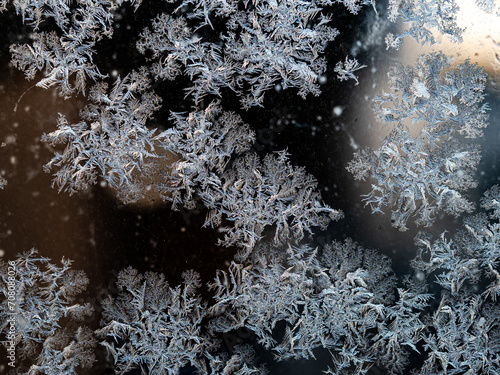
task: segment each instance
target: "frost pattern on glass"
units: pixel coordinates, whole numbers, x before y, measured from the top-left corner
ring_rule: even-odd
[[[430,226],[440,211],[456,216],[473,210],[474,206],[463,193],[476,186],[474,173],[480,160],[480,147],[461,138],[474,138],[482,136],[482,129],[488,125],[487,104],[483,104],[486,75],[480,67],[467,61],[450,71],[450,63],[444,54],[421,55],[415,67],[394,66],[389,75],[390,90],[375,98],[375,111],[382,122],[394,124],[395,128],[377,150],[365,149],[356,152],[346,168],[356,179],[373,181],[371,191],[362,198],[373,212],[383,213],[386,208],[391,209],[392,225],[401,230],[407,230],[407,222],[413,217],[417,225]]]
[[[320,84],[328,75],[325,52],[339,42],[334,11],[344,6],[353,15],[365,10],[377,12],[375,0],[261,1],[237,1],[183,0],[175,2],[176,11],[156,15],[138,35],[136,47],[147,63],[117,78],[105,77],[94,62],[96,44],[112,35],[114,14],[125,1],[91,0],[68,1],[0,0],[0,10],[13,9],[30,29],[30,43],[11,45],[12,64],[43,89],[54,87],[64,99],[82,93],[88,101],[77,124],[72,124],[61,114],[56,129],[42,137],[57,153],[44,169],[54,173],[54,186],[73,194],[102,179],[117,190],[123,202],[135,201],[152,186],[176,209],[193,208],[199,199],[209,210],[204,226],[217,227],[223,234],[220,245],[240,247],[234,260],[218,272],[209,287],[213,299],[202,300],[198,273],[186,270],[183,283],[172,288],[161,274],[128,268],[118,273],[118,293],[103,300],[102,327],[95,332],[83,325],[62,327],[65,320],[79,323],[92,312],[90,305],[74,303],[89,281],[83,272],[70,270],[71,261],[63,259],[59,267],[33,250],[17,257],[15,281],[9,280],[8,264],[0,260],[0,290],[5,298],[0,305],[1,333],[8,331],[10,285],[16,290],[16,349],[22,364],[17,373],[73,374],[94,363],[95,334],[114,359],[116,372],[173,373],[195,368],[200,374],[266,374],[249,345],[237,345],[227,354],[221,347],[221,337],[242,328],[250,329],[260,346],[273,351],[277,360],[314,358],[316,349],[330,350],[333,359],[325,374],[368,374],[374,366],[388,374],[405,374],[412,352],[423,362],[412,374],[495,374],[500,372],[500,317],[497,300],[500,293],[499,250],[500,188],[496,185],[485,193],[480,205],[489,212],[466,217],[463,230],[451,235],[444,233],[436,239],[422,232],[415,239],[419,253],[412,262],[417,278],[405,277],[400,284],[392,271],[389,258],[346,239],[314,249],[301,241],[316,228],[325,229],[331,220],[341,219],[342,213],[323,203],[315,179],[302,168],[292,165],[286,151],[260,156],[250,151],[256,135],[238,115],[221,107],[226,92],[239,98],[242,109],[263,105],[266,92],[276,87],[295,89],[301,97],[320,94]],[[451,62],[442,54],[421,55],[415,67],[395,66],[389,76],[390,91],[376,98],[376,112],[381,120],[395,127],[378,150],[359,150],[347,167],[357,179],[371,178],[372,190],[363,198],[375,213],[390,209],[394,226],[404,231],[412,218],[417,225],[430,226],[441,210],[455,216],[474,210],[464,191],[476,186],[473,174],[481,157],[479,147],[465,138],[479,138],[488,121],[487,104],[483,104],[486,75],[478,66],[467,61],[451,69]],[[402,20],[408,27],[400,35],[387,34],[386,46],[398,48],[407,35],[421,43],[435,43],[432,27],[458,43],[463,31],[456,23],[457,6],[454,0],[388,0],[388,21]],[[153,89],[167,80],[186,78],[185,100],[194,106],[186,113],[172,113],[164,131],[149,128],[147,123],[162,105]],[[347,56],[332,67],[339,80],[358,79],[355,73],[365,65]],[[428,293],[425,276],[441,288],[442,296]],[[476,0],[477,7],[493,13],[494,1]],[[159,182],[146,179],[150,174],[161,174]],[[207,106],[204,99],[222,99]],[[136,11],[142,2],[130,1]]]
[[[0,292],[4,298],[0,306],[0,331],[5,338],[10,331],[14,332],[16,366],[15,373],[23,374],[42,373],[57,375],[76,374],[83,368],[90,368],[95,361],[94,349],[96,342],[92,330],[85,326],[73,327],[65,323],[69,320],[78,324],[94,311],[89,303],[81,305],[75,302],[76,297],[86,289],[89,280],[83,271],[71,270],[71,260],[63,258],[60,266],[51,263],[50,259],[38,255],[37,250],[33,249],[17,256],[14,262],[13,272],[8,272],[10,263],[0,260]],[[8,298],[13,290],[15,299]],[[9,329],[12,321],[15,329]],[[2,343],[7,346],[7,341]]]
[[[201,285],[198,273],[191,270],[183,272],[183,284],[171,288],[162,274],[151,272],[141,274],[131,266],[118,274],[117,286],[119,293],[116,297],[109,296],[103,303],[103,326],[96,334],[105,339],[102,343],[113,356],[117,373],[124,374],[138,369],[143,374],[161,374],[178,375],[181,369],[191,366],[195,368],[198,374],[230,373],[237,375],[265,375],[265,369],[252,366],[254,358],[252,347],[238,345],[232,356],[227,353],[216,353],[221,341],[213,336],[202,324],[207,317],[207,305],[196,292]]]
[[[61,153],[57,151],[51,161],[44,166],[46,173],[55,170],[53,184],[61,191],[66,191],[72,194],[96,183],[100,176],[113,187],[123,190],[129,190],[128,195],[145,191],[145,186],[137,186],[142,180],[135,176],[144,176],[153,169],[155,160],[158,156],[155,152],[156,143],[155,130],[151,130],[146,127],[146,122],[160,106],[161,99],[151,91],[146,91],[149,87],[149,82],[144,70],[133,71],[123,79],[118,79],[110,92],[107,84],[102,82],[92,87],[88,96],[91,103],[84,107],[80,113],[82,121],[71,125],[63,115],[59,116],[57,131],[42,135],[42,140],[53,146],[64,144],[66,149]]]
[[[262,244],[258,246],[248,261],[244,263],[233,262],[227,271],[220,271],[211,287],[215,292],[216,303],[209,308],[209,313],[215,316],[211,323],[211,329],[220,332],[227,332],[243,327],[253,330],[262,346],[274,350],[277,360],[314,358],[313,350],[320,347],[329,349],[333,355],[333,369],[328,370],[333,374],[364,374],[373,365],[376,357],[379,364],[391,373],[400,373],[408,362],[409,350],[416,350],[416,343],[420,341],[419,332],[426,326],[420,319],[421,310],[427,305],[430,295],[409,289],[397,289],[398,297],[395,303],[396,279],[392,273],[390,260],[372,250],[364,250],[350,239],[343,243],[335,242],[324,247],[321,256],[314,250],[306,246],[290,247],[284,252],[270,245]],[[285,332],[280,341],[275,340],[276,327],[285,323]]]
[[[447,369],[458,369],[462,372],[491,374],[500,371],[500,316],[497,299],[500,294],[500,228],[499,224],[500,190],[496,184],[484,194],[481,205],[484,209],[493,211],[489,214],[481,213],[468,217],[464,221],[464,229],[458,232],[450,239],[448,233],[444,233],[432,243],[430,235],[422,233],[415,239],[420,251],[411,264],[415,269],[433,275],[435,282],[442,286],[444,290],[439,306],[433,314],[427,332],[423,335],[424,347],[429,354],[419,374],[445,374]]]
[[[436,43],[436,37],[433,30],[437,29],[441,35],[446,35],[449,40],[456,43],[462,42],[462,33],[465,31],[457,25],[456,21],[459,8],[454,0],[389,0],[388,7],[388,18],[391,22],[402,21],[406,24],[404,30],[399,34],[389,33],[385,38],[387,49],[392,48],[399,49],[404,38],[408,36],[422,44],[428,43],[432,44]]]

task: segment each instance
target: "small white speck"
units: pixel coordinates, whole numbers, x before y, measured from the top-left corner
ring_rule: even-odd
[[[416,279],[420,281],[424,281],[425,280],[425,276],[424,272],[420,271],[416,272],[415,275]]]
[[[15,134],[12,134],[5,137],[5,143],[6,145],[15,144],[16,142],[16,138],[17,138]]]

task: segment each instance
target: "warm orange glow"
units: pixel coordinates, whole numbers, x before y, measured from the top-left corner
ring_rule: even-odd
[[[445,54],[456,57],[455,63],[468,59],[477,63],[484,68],[487,73],[496,81],[500,76],[500,17],[494,12],[489,14],[482,10],[471,0],[455,0],[460,8],[457,18],[458,27],[465,28],[463,35],[463,42],[459,44],[450,42],[447,38],[441,35],[436,31],[435,36],[438,42],[431,46],[427,45],[423,46],[420,45],[410,38],[405,38],[401,51],[401,61],[406,64],[412,64],[419,54],[435,51],[443,51]]]

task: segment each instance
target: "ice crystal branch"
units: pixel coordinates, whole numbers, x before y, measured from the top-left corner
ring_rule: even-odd
[[[227,332],[244,326],[253,331],[262,345],[275,351],[277,359],[282,360],[293,358],[312,358],[314,348],[327,348],[334,352],[334,373],[343,373],[348,368],[352,373],[361,374],[372,365],[378,354],[384,353],[388,361],[380,360],[380,364],[391,371],[399,372],[407,365],[408,350],[416,350],[416,343],[420,341],[420,333],[424,326],[418,315],[429,299],[429,295],[400,289],[398,302],[394,305],[394,281],[389,260],[373,251],[365,250],[349,240],[342,244],[335,242],[324,247],[322,257],[308,247],[289,247],[286,253],[268,245],[261,244],[244,264],[232,263],[228,271],[220,271],[211,287],[215,292],[216,303],[208,310],[214,317],[210,324],[214,331]],[[279,324],[285,324],[284,334],[276,335]]]
[[[376,181],[364,199],[374,212],[383,212],[384,207],[392,208],[392,224],[401,230],[406,230],[407,221],[413,216],[417,225],[431,226],[437,213],[442,210],[454,216],[473,210],[473,205],[462,193],[468,189],[476,186],[473,174],[480,160],[480,149],[478,145],[461,141],[460,136],[471,138],[482,136],[482,129],[487,126],[487,105],[483,103],[486,75],[477,65],[466,61],[453,70],[449,70],[450,64],[443,54],[421,55],[415,67],[394,66],[389,75],[391,91],[376,98],[375,111],[382,121],[396,124],[393,131],[377,150],[364,149],[357,152],[347,168],[357,179],[371,178]],[[418,126],[423,127],[420,131],[411,129]]]
[[[144,175],[157,156],[155,152],[155,130],[151,130],[146,127],[146,122],[159,107],[161,99],[153,93],[146,91],[150,82],[142,70],[128,75],[122,80],[118,79],[109,94],[107,84],[102,82],[94,86],[88,95],[92,103],[86,106],[80,113],[83,120],[76,124],[69,124],[64,116],[60,115],[57,131],[42,135],[42,140],[54,146],[66,144],[63,154],[58,152],[43,168],[48,172],[56,168],[53,183],[61,190],[73,193],[96,183],[98,177],[102,177],[112,186],[121,190],[128,189],[130,194],[144,190],[134,185],[142,179],[135,178],[135,172]]]
[[[141,369],[145,373],[165,373],[177,375],[182,367],[190,365],[200,369],[204,368],[202,353],[213,345],[212,341],[201,332],[201,323],[206,313],[206,305],[196,293],[200,283],[198,274],[187,270],[184,274],[184,284],[171,288],[163,275],[150,272],[141,274],[131,267],[119,272],[117,284],[120,293],[116,298],[110,297],[103,301],[103,327],[98,333],[108,338],[103,344],[113,355],[118,373],[126,373],[136,368]]]
[[[475,0],[476,5],[481,9],[486,12],[489,13],[493,13],[495,9],[495,0]],[[497,4],[496,8],[497,10],[496,14],[499,15],[500,15],[499,11],[500,11]]]
[[[219,226],[223,217],[234,224],[230,227],[224,228],[225,236],[221,244],[226,246],[238,245],[250,251],[260,239],[265,228],[271,226],[275,227],[274,244],[283,243],[292,239],[299,241],[303,238],[305,233],[312,234],[313,226],[325,230],[330,221],[339,219],[344,215],[340,211],[333,209],[321,201],[321,196],[317,190],[317,183],[313,176],[306,173],[304,169],[292,166],[285,151],[274,154],[269,154],[262,160],[255,154],[249,154],[235,160],[231,168],[222,175],[218,184],[210,184],[199,194],[205,204],[211,211],[205,223],[206,226]]]
[[[404,37],[409,36],[418,42],[423,44],[427,43],[432,44],[436,43],[435,35],[432,30],[435,28],[442,34],[446,35],[452,42],[459,43],[462,41],[462,34],[464,30],[457,25],[456,20],[459,7],[454,0],[389,0],[388,11],[388,17],[390,21],[395,22],[400,19],[405,23],[404,31],[396,35],[389,33],[386,38],[387,49],[392,48],[399,49]]]
[[[338,62],[335,68],[335,71],[338,75],[339,80],[342,81],[350,79],[354,79],[357,85],[359,84],[358,77],[354,73],[354,72],[363,68],[367,67],[366,65],[362,65],[355,59],[350,59],[346,56],[345,62]]]
[[[110,296],[103,303],[103,327],[97,333],[107,338],[102,343],[112,355],[115,360],[117,371],[122,374],[138,369],[144,374],[164,374],[177,375],[181,369],[190,366],[196,368],[197,374],[265,375],[265,369],[252,366],[253,359],[253,350],[246,346],[239,346],[231,356],[226,353],[215,354],[219,341],[203,329],[203,323],[207,313],[206,304],[196,292],[201,284],[198,274],[191,270],[183,273],[183,284],[171,288],[163,275],[152,272],[141,274],[130,266],[119,273],[117,283],[119,295],[114,298]]]
[[[319,94],[318,75],[323,73],[326,68],[325,61],[319,57],[323,51],[326,42],[333,40],[338,34],[337,30],[326,26],[330,19],[321,15],[311,29],[305,27],[314,18],[320,9],[309,3],[287,2],[274,3],[263,2],[251,12],[239,10],[234,2],[198,5],[191,17],[204,19],[209,23],[207,8],[227,18],[227,33],[221,36],[222,46],[204,40],[195,36],[183,17],[162,14],[153,21],[151,29],[145,28],[137,45],[138,50],[142,53],[151,50],[153,59],[152,72],[158,79],[173,79],[181,73],[187,74],[194,84],[185,91],[197,103],[207,94],[221,96],[221,89],[226,88],[238,93],[245,108],[262,104],[264,93],[279,83],[283,88],[297,87],[301,96],[305,97],[308,93]]]
[[[47,73],[37,84],[38,87],[47,88],[57,84],[61,96],[68,98],[76,91],[85,92],[87,78],[94,81],[105,77],[99,71],[97,67],[92,63],[91,58],[93,51],[94,42],[89,42],[81,43],[80,41],[70,42],[65,41],[54,32],[43,32],[39,33],[33,33],[32,37],[33,41],[31,45],[12,45],[10,49],[14,66],[25,72],[26,78],[30,80],[34,79],[37,72],[45,67]],[[74,78],[74,83],[70,82]]]
[[[460,293],[463,288],[467,289],[483,280],[485,276],[493,281],[486,289],[484,293],[495,300],[500,294],[500,274],[498,268],[498,263],[500,259],[500,227],[498,223],[497,207],[500,196],[498,184],[485,193],[482,202],[482,207],[493,211],[489,219],[485,213],[480,213],[469,217],[464,220],[465,230],[460,231],[451,239],[447,238],[446,233],[442,234],[438,240],[431,242],[428,236],[420,235],[416,240],[420,250],[418,256],[413,262],[413,268],[429,273],[440,271],[435,281],[449,291],[453,297]]]
[[[415,370],[415,374],[424,375],[467,374],[494,374],[500,370],[500,359],[499,355],[500,347],[500,317],[498,305],[484,302],[479,296],[468,294],[454,298],[444,294],[438,307],[429,324],[430,332],[423,337],[424,348],[427,353],[427,357],[419,372]]]
[[[39,372],[53,375],[76,374],[78,369],[91,366],[95,360],[93,348],[95,344],[92,331],[83,326],[75,330],[62,324],[68,319],[79,322],[94,311],[89,304],[82,305],[74,303],[75,297],[87,288],[88,280],[84,272],[71,270],[71,261],[63,258],[60,267],[51,263],[48,258],[38,256],[36,249],[18,255],[17,260],[7,263],[0,261],[0,291],[5,298],[0,306],[1,332],[7,334],[13,321],[15,336],[8,338],[15,342],[18,374],[28,370],[28,374]]]
[[[174,162],[158,190],[164,192],[165,199],[172,201],[175,210],[180,203],[187,208],[194,207],[195,197],[199,197],[210,211],[205,222],[205,226],[220,227],[223,219],[229,221],[233,226],[224,227],[225,236],[221,244],[226,246],[237,245],[250,251],[260,239],[265,228],[275,226],[274,242],[281,243],[292,239],[301,240],[305,233],[312,233],[313,227],[326,228],[330,220],[337,220],[342,217],[342,213],[322,203],[316,180],[302,168],[292,166],[285,151],[272,155],[268,155],[261,161],[258,155],[251,153],[235,158],[238,153],[248,151],[255,138],[254,132],[234,113],[222,111],[215,101],[203,112],[192,112],[187,117],[174,113],[171,118],[177,126],[164,132],[160,136],[164,148],[180,157],[179,161]],[[227,166],[232,158],[233,164]]]
[[[493,212],[489,217],[483,213],[464,219],[465,230],[459,231],[450,240],[445,232],[432,243],[429,235],[421,234],[415,238],[420,252],[411,264],[415,269],[431,275],[444,290],[439,306],[433,314],[427,332],[423,337],[425,350],[428,354],[419,374],[474,373],[496,373],[500,368],[500,316],[496,300],[500,294],[500,276],[498,265],[500,258],[499,244],[500,234],[497,210],[500,190],[497,185],[486,192],[482,201],[482,207]]]
[[[165,199],[171,201],[175,210],[180,204],[189,209],[195,207],[195,198],[197,194],[211,184],[220,184],[219,178],[225,170],[228,163],[235,155],[248,151],[255,140],[255,133],[242,120],[240,116],[233,112],[223,111],[219,102],[213,102],[203,111],[198,111],[187,114],[173,113],[170,118],[174,126],[159,135],[162,147],[170,152],[179,156],[180,160],[171,165],[170,172],[165,175],[165,180],[158,189],[166,192]]]
[[[14,65],[25,72],[27,79],[34,79],[36,72],[45,69],[45,77],[38,82],[37,86],[47,88],[56,85],[61,96],[68,98],[75,92],[85,93],[86,83],[89,78],[93,81],[104,77],[94,63],[93,58],[95,44],[104,37],[110,37],[112,33],[112,25],[113,9],[117,6],[116,2],[105,0],[100,1],[77,1],[74,6],[65,1],[13,1],[17,13],[22,15],[24,22],[32,26],[34,30],[32,44],[11,45],[12,60]],[[39,26],[49,19],[54,19],[59,31],[39,31]]]

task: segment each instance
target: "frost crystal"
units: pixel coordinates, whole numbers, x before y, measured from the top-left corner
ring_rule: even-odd
[[[355,153],[347,168],[357,179],[371,178],[375,180],[369,193],[364,196],[364,201],[376,212],[383,212],[385,207],[391,208],[393,225],[401,230],[407,230],[406,225],[411,216],[416,217],[416,225],[430,226],[438,212],[442,210],[456,217],[464,212],[471,212],[473,205],[462,193],[476,186],[473,175],[480,160],[480,146],[461,140],[461,136],[472,138],[482,136],[482,129],[487,126],[488,117],[486,113],[488,106],[483,103],[486,75],[477,65],[466,61],[453,70],[449,70],[450,64],[442,53],[421,56],[415,67],[395,66],[389,75],[391,91],[376,98],[375,110],[381,121],[395,124],[395,128],[377,150],[364,149]],[[415,126],[423,129],[413,136]]]
[[[0,306],[0,332],[15,343],[15,348],[18,374],[24,371],[31,374],[39,372],[53,375],[76,374],[79,369],[92,366],[95,360],[94,347],[96,343],[92,331],[84,326],[73,328],[65,323],[67,318],[74,322],[81,322],[87,316],[92,314],[93,310],[90,304],[81,305],[74,303],[75,297],[85,290],[89,280],[83,271],[71,270],[71,261],[63,258],[61,267],[51,263],[48,258],[37,256],[37,250],[33,249],[18,256],[16,260],[6,263],[0,260],[0,291],[5,298]],[[15,328],[11,330],[11,321]],[[15,332],[10,338],[10,332]]]

